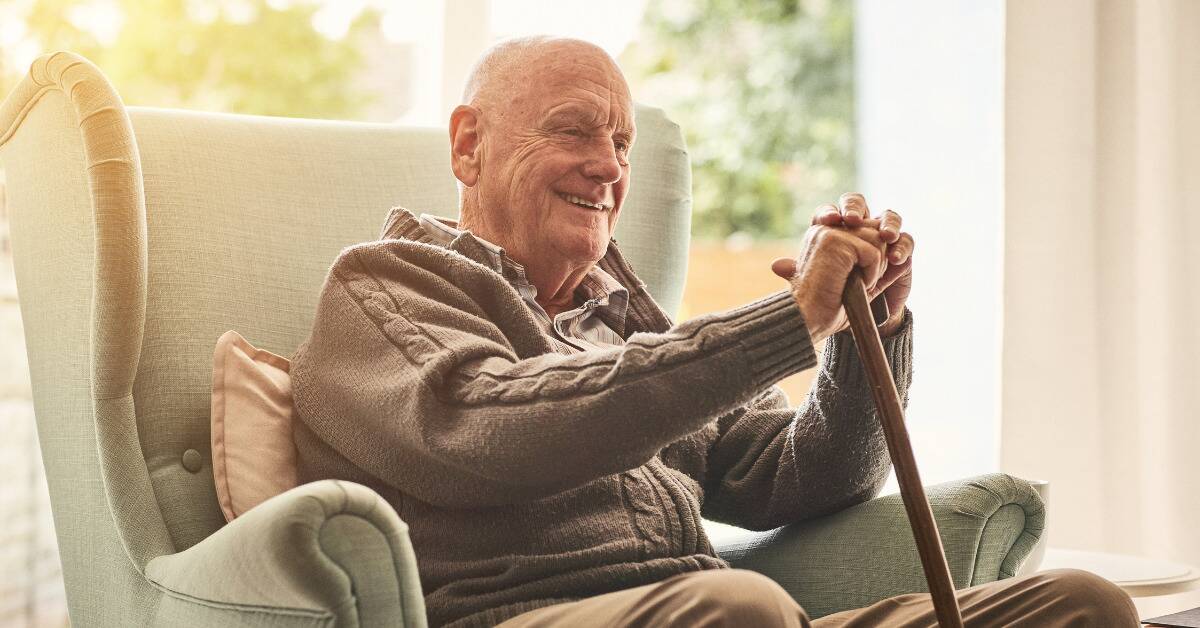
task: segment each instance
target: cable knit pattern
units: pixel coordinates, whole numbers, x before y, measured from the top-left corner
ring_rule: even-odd
[[[762,530],[849,506],[875,496],[887,471],[887,454],[850,339],[831,338],[816,388],[800,408],[789,408],[775,382],[818,363],[799,309],[786,290],[735,309],[672,325],[612,244],[601,266],[631,292],[624,345],[568,355],[557,352],[517,292],[485,257],[481,245],[468,231],[445,247],[431,241],[412,214],[400,208],[392,211],[381,240],[345,248],[328,273],[310,336],[293,357],[292,373],[301,481],[336,477],[365,484],[381,493],[409,525],[432,625],[484,626],[542,606],[658,581],[679,572],[728,567],[714,552],[700,524],[701,515]],[[912,324],[907,317],[901,333],[885,341],[901,391],[907,391],[909,350]]]

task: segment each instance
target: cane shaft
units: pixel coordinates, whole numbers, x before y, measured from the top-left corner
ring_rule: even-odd
[[[963,624],[948,566],[932,512],[921,482],[903,417],[903,409],[872,313],[860,271],[855,269],[848,280],[843,296],[843,302],[859,354],[869,381],[899,485],[902,498],[913,533],[939,624],[943,628],[962,628]]]

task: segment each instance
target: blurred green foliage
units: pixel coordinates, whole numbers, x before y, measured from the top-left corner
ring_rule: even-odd
[[[738,232],[761,238],[796,237],[808,224],[815,207],[855,188],[852,0],[664,0],[648,3],[641,34],[621,58],[638,100],[662,107],[685,131],[693,166],[694,196],[693,235],[700,237],[725,237]]]
[[[101,68],[127,104],[186,108],[252,114],[323,118],[354,118],[370,101],[371,96],[354,85],[353,78],[363,62],[355,36],[370,26],[377,27],[379,15],[372,10],[361,12],[345,38],[334,42],[314,30],[311,19],[318,6],[296,1],[279,10],[260,0],[114,0],[120,27],[107,42],[99,40],[86,9],[96,4],[85,0],[35,0],[24,16],[27,32],[44,51],[69,50],[83,55]],[[0,94],[7,94],[29,69],[0,65]]]

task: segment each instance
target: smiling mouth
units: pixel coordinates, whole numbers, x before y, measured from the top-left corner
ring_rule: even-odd
[[[602,203],[593,203],[574,195],[558,193],[559,197],[568,202],[585,209],[603,211],[607,211],[612,209],[612,205],[606,205]]]

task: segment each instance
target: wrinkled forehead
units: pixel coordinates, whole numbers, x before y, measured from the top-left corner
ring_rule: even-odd
[[[601,122],[626,130],[632,130],[634,122],[632,100],[627,83],[619,69],[608,59],[599,55],[575,54],[550,54],[543,57],[531,75],[527,90],[532,104],[537,102],[532,113],[538,115],[565,105],[590,109],[595,116],[604,118]]]

